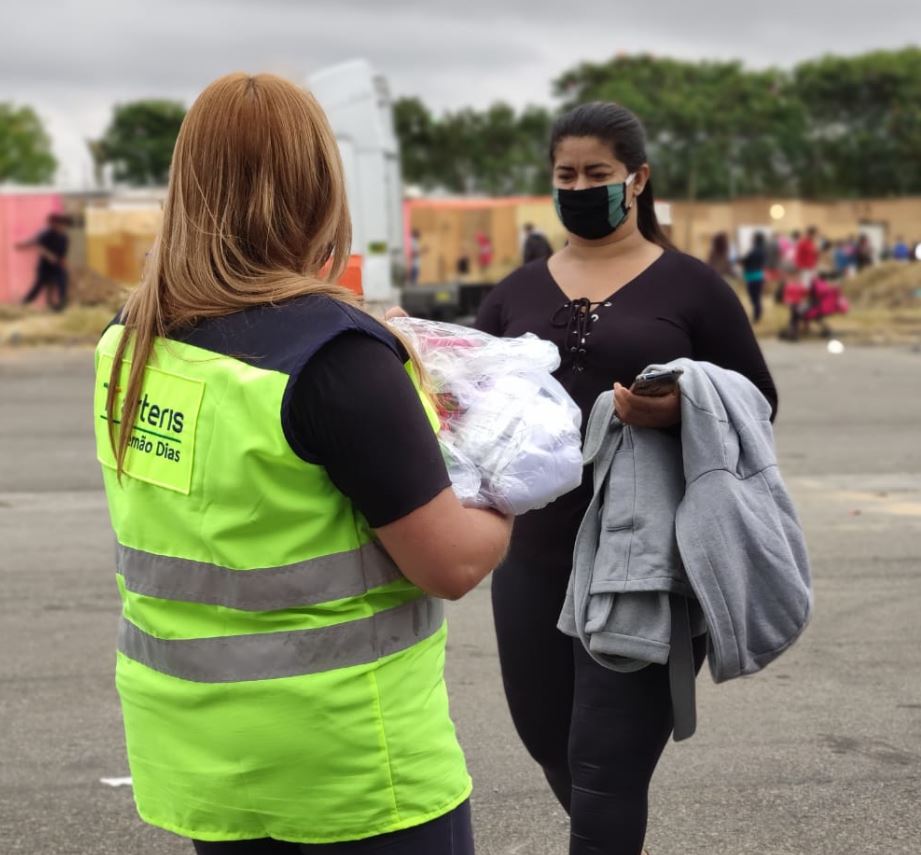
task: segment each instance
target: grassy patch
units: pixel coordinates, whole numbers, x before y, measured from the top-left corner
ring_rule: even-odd
[[[95,344],[103,331],[114,315],[116,310],[109,306],[74,306],[61,313],[42,312],[18,307],[5,307],[0,316],[0,345],[13,346],[64,345],[71,346]]]

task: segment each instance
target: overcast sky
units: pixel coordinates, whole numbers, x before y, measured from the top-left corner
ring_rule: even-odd
[[[758,3],[742,0],[556,0],[456,0],[142,0],[4,0],[0,28],[0,100],[33,104],[46,122],[62,165],[58,180],[76,186],[88,180],[90,169],[83,139],[101,134],[115,102],[150,96],[176,98],[188,104],[208,81],[231,70],[275,71],[300,80],[320,67],[363,56],[387,76],[395,95],[417,95],[437,109],[484,105],[500,98],[516,105],[551,102],[550,81],[564,69],[584,60],[603,60],[619,52],[645,52],[685,58],[739,58],[752,67],[789,64],[826,53],[848,54],[921,42],[921,0],[774,0]]]

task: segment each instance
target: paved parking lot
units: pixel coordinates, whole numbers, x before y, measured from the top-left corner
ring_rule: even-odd
[[[700,684],[698,733],[691,741],[669,747],[653,783],[649,845],[653,855],[917,855],[921,850],[921,408],[921,353],[903,349],[850,349],[836,357],[817,344],[768,344],[765,349],[782,393],[778,440],[784,472],[800,507],[813,559],[817,607],[814,623],[797,646],[759,676],[715,687],[704,671]],[[93,451],[89,400],[93,359],[87,351],[11,351],[0,355],[0,826],[0,853],[7,855],[162,855],[191,852],[187,843],[136,820],[129,787],[111,788],[99,779],[126,775],[120,719],[112,678],[114,636],[118,610],[111,535]],[[501,693],[487,584],[450,608],[449,683],[455,715],[476,784],[474,806],[479,852],[485,855],[560,855],[567,851],[566,820],[514,734]]]

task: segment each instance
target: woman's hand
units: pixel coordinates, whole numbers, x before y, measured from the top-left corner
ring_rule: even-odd
[[[650,428],[668,428],[680,423],[681,419],[680,393],[676,391],[662,396],[652,396],[638,395],[616,382],[614,388],[614,410],[619,420],[628,426]]]
[[[387,310],[384,315],[384,320],[389,321],[395,318],[404,317],[409,317],[408,313],[401,307],[397,306]]]

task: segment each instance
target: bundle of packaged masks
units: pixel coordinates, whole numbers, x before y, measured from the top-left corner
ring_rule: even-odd
[[[515,516],[546,505],[579,486],[582,480],[581,411],[551,373],[561,364],[556,346],[531,334],[512,339],[499,338],[460,326],[411,318],[397,318],[390,322],[412,342],[434,386],[434,398],[441,425],[439,440],[455,492],[466,506],[492,507]]]

